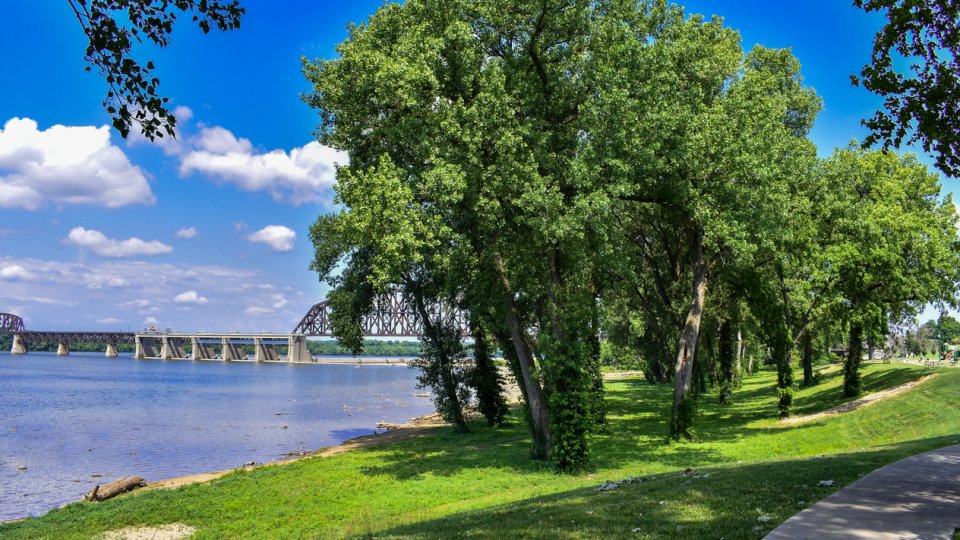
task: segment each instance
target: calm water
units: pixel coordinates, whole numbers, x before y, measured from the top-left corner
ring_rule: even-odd
[[[139,475],[150,481],[181,475],[233,468],[250,461],[264,462],[282,459],[287,452],[313,450],[375,431],[376,422],[401,422],[433,411],[429,398],[415,397],[415,371],[401,366],[307,365],[134,360],[128,355],[109,360],[100,353],[72,353],[69,357],[33,352],[23,357],[0,353],[0,520],[37,514],[80,498],[94,486],[122,476]]]

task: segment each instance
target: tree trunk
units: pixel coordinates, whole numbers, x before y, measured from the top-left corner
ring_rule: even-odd
[[[703,358],[703,352],[704,348],[703,343],[699,343],[694,352],[694,376],[695,374],[696,391],[694,394],[698,397],[705,394],[707,390],[707,384],[706,377],[707,365]]]
[[[498,426],[502,424],[504,417],[508,411],[508,407],[503,395],[503,386],[501,377],[491,356],[488,335],[484,324],[472,316],[470,322],[470,329],[474,339],[474,366],[471,379],[472,384],[476,392],[478,408],[487,420],[488,426]]]
[[[463,412],[463,405],[458,394],[457,383],[453,375],[453,361],[449,354],[445,343],[431,320],[422,296],[419,292],[414,292],[415,304],[423,324],[424,337],[432,341],[437,351],[441,352],[439,360],[440,373],[443,389],[442,389],[451,405],[450,409],[450,420],[458,432],[467,432],[468,428]]]
[[[647,318],[648,326],[653,329],[656,338],[662,350],[662,357],[659,355],[654,356],[653,360],[648,360],[648,365],[653,361],[653,374],[656,381],[662,383],[668,381],[668,373],[665,367],[672,356],[668,341],[659,323],[655,320],[651,314],[647,313]]]
[[[534,442],[532,454],[535,458],[546,459],[550,457],[552,442],[549,417],[545,396],[539,380],[536,376],[536,368],[523,329],[513,293],[507,277],[502,257],[496,252],[496,267],[503,297],[507,325],[521,371],[525,390],[530,412]]]
[[[97,485],[83,498],[88,501],[101,501],[106,500],[121,494],[146,485],[144,478],[137,476],[122,478],[102,486]]]
[[[744,347],[745,345],[742,334],[742,330],[738,324],[737,333],[736,348],[735,369],[735,374],[739,374],[742,368],[742,359]]]
[[[778,410],[781,418],[787,418],[790,414],[794,390],[793,386],[794,382],[793,376],[792,355],[792,342],[785,334],[776,338],[772,353],[777,366],[778,376],[777,386],[778,400]]]
[[[863,352],[862,331],[862,324],[858,321],[851,321],[849,331],[849,339],[847,349],[847,355],[844,367],[844,395],[847,397],[855,397],[860,395],[862,391],[862,383],[860,375],[860,365]]]
[[[718,345],[719,381],[719,402],[722,404],[728,404],[732,395],[733,386],[735,381],[734,362],[734,345],[732,333],[732,325],[730,320],[725,320],[721,325],[719,330]]]
[[[707,360],[704,367],[706,368],[707,379],[711,387],[715,385],[717,380],[717,374],[716,359],[714,354],[713,331],[708,331],[703,334],[705,345],[705,349]],[[707,392],[705,383],[701,389],[703,393]]]
[[[684,327],[679,338],[675,368],[674,396],[669,436],[674,439],[692,438],[692,425],[695,407],[689,395],[690,391],[695,350],[699,335],[700,326],[707,288],[707,265],[703,251],[701,231],[697,231],[694,235],[691,251],[693,262],[693,280],[691,303]]]
[[[813,372],[812,368],[813,346],[813,339],[811,334],[809,331],[804,334],[803,341],[802,356],[803,378],[803,385],[808,387],[813,385]]]

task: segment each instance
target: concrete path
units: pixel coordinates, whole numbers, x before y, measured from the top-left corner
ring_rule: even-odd
[[[787,520],[766,536],[766,540],[841,539],[899,539],[950,540],[956,527],[960,527],[960,444],[913,456],[883,467],[861,478]]]

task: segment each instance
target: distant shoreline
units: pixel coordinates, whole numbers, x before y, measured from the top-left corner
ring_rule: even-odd
[[[318,364],[342,364],[365,365],[408,365],[416,357],[398,357],[376,356],[369,356],[358,357],[344,356],[340,357],[336,356],[322,356],[320,357],[314,357],[311,363]]]
[[[387,365],[406,366],[418,357],[412,356],[365,356],[355,357],[347,355],[324,355],[322,356],[313,356],[311,362],[294,362],[274,360],[270,361],[257,362],[251,359],[226,361],[219,359],[212,359],[196,360],[200,362],[241,363],[286,364],[309,365],[313,364],[334,365]],[[103,353],[98,351],[73,351],[67,356],[101,357]],[[158,358],[146,358],[139,361],[186,362],[194,362],[189,358],[179,358],[166,360]],[[31,354],[37,354],[45,356],[56,356],[54,351],[33,351],[25,355],[17,355],[28,359]],[[131,352],[121,352],[119,357],[133,359]],[[5,356],[15,356],[6,351],[0,351]]]

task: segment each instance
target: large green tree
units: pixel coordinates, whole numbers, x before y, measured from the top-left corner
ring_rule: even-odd
[[[624,213],[632,220],[620,220],[627,238],[639,240],[634,274],[641,277],[638,292],[658,301],[663,308],[677,310],[661,321],[678,321],[671,434],[675,438],[690,436],[694,407],[690,394],[694,363],[708,288],[714,273],[731,261],[750,267],[762,246],[770,244],[789,219],[790,184],[807,172],[816,150],[806,136],[821,105],[818,96],[802,84],[797,60],[788,51],[757,48],[744,55],[738,34],[717,19],[687,18],[680,9],[669,10],[654,39],[603,40],[604,77],[598,82],[598,97],[588,111],[595,127],[585,150],[597,172],[609,178],[614,189],[619,189]],[[684,291],[681,296],[658,293],[666,287],[675,288],[678,282]],[[621,36],[620,30],[611,29],[611,36]],[[662,254],[677,253],[664,261]],[[633,277],[625,283],[635,288]]]
[[[899,145],[905,140],[909,143],[920,142],[925,151],[935,153],[937,167],[946,174],[955,177],[960,173],[960,83],[960,5],[954,0],[854,0],[854,5],[869,12],[884,11],[888,21],[876,35],[871,63],[863,68],[860,77],[852,77],[854,84],[861,85],[884,98],[884,108],[863,123],[873,131],[864,142],[868,147],[880,141],[885,148]]]
[[[831,237],[825,246],[824,255],[837,279],[837,289],[845,300],[842,314],[849,326],[844,390],[846,395],[855,396],[861,392],[860,367],[864,341],[885,334],[889,320],[897,320],[932,301],[956,306],[956,287],[960,272],[960,245],[958,241],[956,209],[949,194],[941,199],[939,179],[912,155],[900,155],[887,151],[867,151],[854,144],[836,153],[824,164],[827,181],[843,188],[836,191],[837,202],[846,209],[833,220]]]
[[[482,264],[484,278],[470,285],[489,288],[488,293],[470,295],[495,302],[519,364],[534,433],[534,455],[553,456],[562,468],[578,467],[586,460],[589,412],[586,406],[590,382],[586,357],[592,354],[590,259],[584,224],[592,211],[589,205],[572,202],[579,188],[572,177],[577,141],[576,106],[583,93],[569,73],[582,60],[591,10],[587,2],[518,2],[513,10],[492,2],[423,1],[385,5],[338,47],[339,59],[305,65],[316,92],[307,98],[322,114],[321,136],[326,143],[350,151],[350,166],[340,170],[338,193],[349,215],[371,209],[370,219],[349,219],[371,243],[371,276],[382,282],[397,279],[399,270],[427,250],[451,254],[451,241],[466,249],[465,256]],[[440,223],[455,235],[453,240],[431,241],[415,223]],[[372,231],[371,220],[385,220],[402,235]],[[389,214],[381,208],[400,194],[406,195]],[[380,179],[369,183],[375,170]]]

